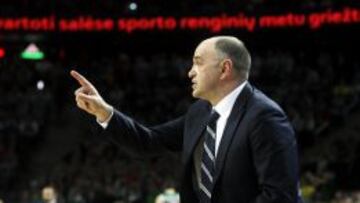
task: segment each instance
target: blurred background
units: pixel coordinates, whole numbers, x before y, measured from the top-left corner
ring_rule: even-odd
[[[91,81],[110,104],[146,125],[155,125],[182,115],[193,101],[187,74],[191,66],[193,51],[201,40],[214,35],[233,35],[244,41],[252,56],[253,62],[250,82],[277,101],[287,113],[297,133],[301,170],[300,169],[302,195],[306,203],[360,203],[360,113],[359,104],[360,82],[360,2],[356,0],[304,0],[300,1],[250,0],[185,0],[177,1],[155,0],[89,0],[55,1],[3,0],[0,4],[0,202],[11,203],[31,203],[50,202],[52,192],[57,192],[58,202],[79,203],[154,203],[156,197],[168,187],[176,188],[179,176],[179,155],[168,152],[155,153],[147,156],[134,152],[124,146],[120,147],[100,136],[95,119],[76,108],[73,93],[78,86],[69,74],[70,69],[76,69]],[[217,31],[196,26],[191,29],[182,29],[177,25],[170,29],[139,29],[130,33],[117,28],[118,19],[150,19],[156,17],[172,18],[176,24],[185,17],[246,16],[259,20],[263,16],[280,16],[291,14],[303,14],[306,18],[302,25],[294,26],[281,19],[277,19],[274,27],[261,27],[258,23],[254,30],[231,26]],[[107,19],[114,23],[108,30],[82,29],[69,31],[60,29],[60,19],[76,19],[80,16]],[[45,18],[49,18],[48,30],[39,28],[28,20]],[[323,25],[314,30],[310,26],[309,15],[321,13],[316,20],[322,21]],[[352,9],[351,13],[344,14],[345,9]],[[68,27],[78,27],[69,23]]]

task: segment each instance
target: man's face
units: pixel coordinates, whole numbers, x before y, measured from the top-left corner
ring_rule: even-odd
[[[42,192],[42,197],[44,201],[49,201],[55,199],[55,192],[53,188],[47,187],[43,189]]]
[[[214,40],[204,40],[196,49],[193,58],[193,64],[191,69],[188,74],[188,75],[192,82],[192,89],[193,89],[192,93],[193,97],[203,99],[209,101],[213,101],[216,97],[216,89],[219,84],[220,77],[221,71],[220,64],[220,60],[215,49],[215,44]]]

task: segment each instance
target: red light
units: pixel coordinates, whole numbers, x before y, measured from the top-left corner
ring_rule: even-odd
[[[0,49],[0,58],[4,58],[5,54],[5,49],[1,48]]]

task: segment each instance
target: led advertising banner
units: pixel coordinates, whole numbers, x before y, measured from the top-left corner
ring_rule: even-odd
[[[316,30],[326,26],[332,26],[346,24],[360,24],[360,9],[354,8],[345,8],[338,10],[333,10],[329,9],[324,11],[308,13],[295,13],[291,12],[271,15],[255,16],[246,15],[242,13],[235,15],[222,14],[214,16],[184,16],[179,18],[170,16],[140,17],[136,18],[99,18],[92,16],[77,16],[70,18],[64,18],[53,15],[34,18],[30,17],[20,17],[14,18],[0,17],[0,31],[4,32],[21,31],[45,32],[121,32],[132,33],[138,31],[165,31],[188,30],[207,30],[214,33],[220,32],[226,29],[234,29],[243,30],[248,32],[252,32],[263,29],[275,29],[284,28],[305,27],[311,30]]]

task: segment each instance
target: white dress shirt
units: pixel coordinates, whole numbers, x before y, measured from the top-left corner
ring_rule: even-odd
[[[227,121],[235,103],[236,99],[239,95],[245,86],[247,82],[245,81],[236,88],[222,99],[220,101],[217,105],[213,106],[213,110],[215,110],[220,116],[216,124],[216,132],[215,153],[215,159],[217,154],[218,150],[223,134]],[[193,162],[195,170],[194,171],[197,185],[199,186],[201,182],[201,162],[203,150],[204,136],[201,136],[201,138],[195,148],[195,150],[193,156]]]
[[[220,116],[218,120],[217,121],[216,132],[215,153],[215,157],[217,154],[218,150],[223,134],[226,124],[234,105],[237,98],[245,86],[247,82],[246,81],[241,84],[235,89],[226,96],[217,104],[213,107],[213,111],[214,109]]]

